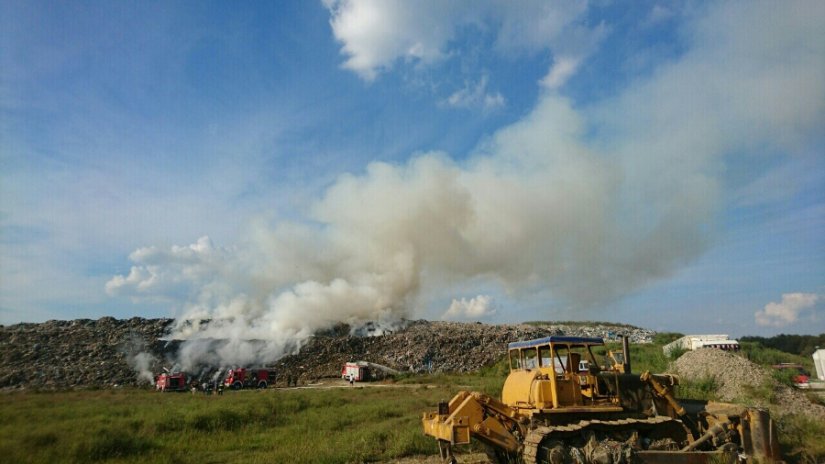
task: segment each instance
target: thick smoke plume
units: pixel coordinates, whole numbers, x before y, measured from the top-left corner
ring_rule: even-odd
[[[775,17],[792,11],[748,4],[711,11],[694,25],[694,42],[685,54],[617,97],[590,108],[574,109],[571,102],[551,90],[541,95],[535,109],[520,121],[499,131],[460,162],[441,152],[416,155],[405,164],[371,163],[362,175],[344,174],[320,197],[302,221],[257,222],[234,248],[216,247],[206,236],[189,246],[139,248],[129,256],[135,265],[127,275],[116,276],[107,283],[109,293],[187,302],[173,337],[187,340],[179,354],[184,369],[202,362],[223,366],[270,362],[295,349],[316,331],[343,322],[357,328],[370,321],[388,329],[422,309],[421,295],[434,295],[468,282],[491,289],[484,294],[530,295],[540,291],[575,308],[593,308],[668,275],[697,257],[709,244],[724,182],[724,163],[749,163],[745,153],[767,146],[772,153],[797,151],[823,118],[824,55],[818,21],[801,17],[783,23]],[[457,295],[455,314],[486,310],[486,301],[460,300],[470,295]],[[782,66],[775,66],[776,50],[785,50]]]

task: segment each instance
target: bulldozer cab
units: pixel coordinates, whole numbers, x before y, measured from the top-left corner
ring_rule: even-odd
[[[609,350],[606,356],[606,370],[610,370],[621,373],[625,373],[625,368],[626,362],[624,352],[621,350]]]
[[[603,339],[597,338],[552,336],[534,340],[510,343],[508,349],[510,372],[502,392],[502,399],[504,403],[517,408],[539,412],[563,408],[613,406],[616,402],[608,395],[606,385],[596,376],[599,364],[591,348],[604,345]]]

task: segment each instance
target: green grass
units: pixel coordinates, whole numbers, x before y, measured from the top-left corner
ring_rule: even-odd
[[[5,462],[26,463],[66,462],[71,463],[104,462],[216,463],[221,462],[270,463],[275,462],[336,463],[381,461],[410,455],[438,453],[435,442],[421,434],[420,412],[434,408],[438,401],[452,396],[454,389],[445,385],[432,387],[404,386],[393,388],[345,388],[322,390],[280,390],[229,392],[221,397],[184,394],[164,394],[143,390],[84,391],[45,393],[13,393],[0,396],[0,452]]]
[[[791,363],[800,364],[809,372],[815,372],[812,356],[802,356],[781,351],[777,349],[765,347],[756,342],[740,342],[743,355],[753,362],[768,367],[772,365],[783,363]]]
[[[457,374],[405,375],[397,377],[393,387],[298,390],[272,389],[261,391],[226,392],[223,396],[160,393],[135,389],[8,393],[0,395],[0,454],[4,462],[25,463],[215,463],[240,462],[253,464],[278,462],[319,463],[379,462],[418,454],[437,455],[436,442],[422,434],[420,422],[421,412],[435,409],[438,401],[451,399],[458,390],[482,391],[499,398],[508,370],[505,356],[500,361],[475,373]],[[825,425],[802,417],[787,416],[778,419],[782,449],[789,462],[821,462],[825,457]],[[661,352],[661,342],[631,346],[633,372],[665,372],[672,361]],[[713,401],[718,384],[713,379],[702,379],[680,385],[679,397]],[[772,350],[745,345],[746,354],[762,363],[798,362]],[[749,395],[773,399],[771,387],[759,385]],[[621,349],[620,345],[612,344],[596,351],[597,357],[610,349]],[[482,450],[476,443],[470,450]]]
[[[825,423],[800,415],[795,416],[787,416],[777,424],[779,434],[782,453],[789,462],[812,464],[821,463],[825,457]]]

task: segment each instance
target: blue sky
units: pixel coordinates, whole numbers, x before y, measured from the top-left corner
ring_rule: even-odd
[[[1,2],[0,7],[0,323],[115,316],[228,318],[275,338],[300,336],[336,322],[393,321],[401,317],[512,322],[528,320],[611,320],[661,330],[763,335],[825,332],[825,35],[823,2],[418,2],[327,0],[320,2],[139,2]]]

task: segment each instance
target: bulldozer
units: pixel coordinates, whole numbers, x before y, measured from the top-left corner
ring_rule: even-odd
[[[595,352],[605,351],[603,338],[551,336],[532,340],[508,343],[509,374],[504,383],[500,400],[480,392],[459,391],[449,402],[440,402],[437,411],[424,413],[422,419],[424,433],[438,440],[440,456],[444,463],[458,463],[453,451],[454,446],[469,444],[473,438],[483,444],[492,462],[530,464],[711,463],[781,463],[775,427],[766,410],[727,403],[675,399],[678,377],[669,374],[631,373],[628,337],[622,337],[623,351],[608,352],[606,361],[600,364]]]

